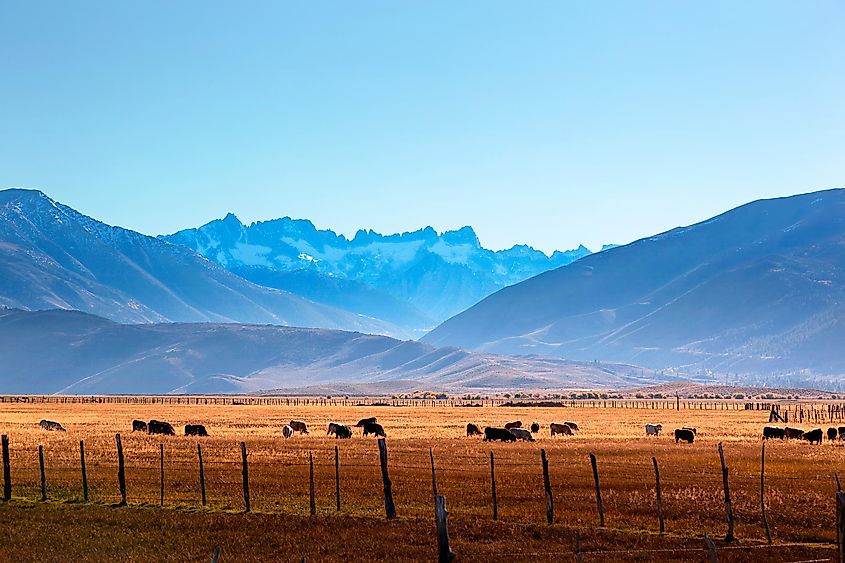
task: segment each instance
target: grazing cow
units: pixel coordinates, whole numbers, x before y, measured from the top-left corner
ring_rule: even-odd
[[[512,442],[516,441],[516,437],[509,429],[490,427],[486,427],[484,431],[484,441],[495,441]]]
[[[378,422],[376,417],[371,417],[369,418],[365,418],[358,421],[355,426],[358,427],[363,427],[365,424],[370,423],[374,423]]]
[[[566,421],[563,423],[567,425],[574,431],[579,431],[579,428],[577,424],[573,422]]]
[[[803,434],[803,439],[807,440],[811,444],[821,444],[824,434],[821,428],[817,428]]]
[[[301,421],[293,420],[288,424],[294,431],[305,434],[309,434],[306,424]]]
[[[766,426],[763,430],[763,440],[774,439],[782,439],[786,436],[783,428],[775,426]]]
[[[336,424],[335,429],[335,435],[336,439],[347,439],[351,438],[352,434],[352,430],[348,426],[341,424]]]
[[[786,427],[784,430],[786,439],[800,439],[804,436],[804,431],[798,428]]]
[[[552,423],[550,424],[551,436],[555,436],[557,434],[569,435],[573,435],[572,428],[568,424]]]
[[[540,427],[539,423],[535,422],[531,424],[530,431],[533,433],[538,433],[540,429]]]
[[[134,432],[136,431],[147,432],[147,423],[143,421],[139,420],[133,420],[132,423],[132,431]]]
[[[175,431],[173,427],[170,423],[155,420],[151,420],[148,424],[148,430],[149,434],[175,435]]]
[[[186,424],[184,428],[184,432],[185,436],[194,436],[207,437],[208,435],[207,431],[204,425],[194,424]]]
[[[42,429],[49,431],[61,431],[63,432],[67,430],[59,423],[52,421],[45,420],[41,420],[39,424]]]
[[[509,430],[515,428],[521,428],[522,426],[522,422],[520,421],[515,421],[513,422],[505,423],[504,428]]]
[[[845,438],[842,437],[845,436],[845,426],[841,426],[837,428],[840,440],[841,439],[845,439]]]
[[[529,431],[521,428],[514,428],[509,430],[516,438],[524,441],[528,441],[532,442],[535,441],[533,437]]]
[[[827,437],[829,441],[834,441],[838,439],[838,433],[837,428],[830,427],[827,431]]]
[[[340,424],[335,422],[330,422],[328,425],[327,431],[327,435],[336,435],[338,425]]]
[[[467,437],[473,436],[476,435],[482,435],[482,433],[478,426],[472,423],[468,423],[466,427],[466,433]]]
[[[646,424],[645,426],[646,436],[659,436],[663,429],[662,424]]]
[[[284,425],[282,429],[282,433],[285,439],[291,438],[294,432],[294,429],[289,425]]]
[[[696,435],[691,429],[682,428],[674,430],[675,441],[676,439],[676,444],[682,440],[688,443],[693,443]]]
[[[367,436],[370,434],[374,434],[375,436],[386,437],[386,434],[383,428],[380,424],[373,422],[366,422],[363,426],[363,436]]]

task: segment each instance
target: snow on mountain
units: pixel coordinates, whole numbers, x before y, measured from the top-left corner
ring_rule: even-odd
[[[311,284],[335,283],[340,280],[358,283],[362,293],[367,288],[389,298],[394,310],[398,301],[409,311],[396,314],[389,321],[420,332],[461,311],[501,288],[517,283],[538,274],[570,263],[592,253],[583,246],[567,252],[556,251],[551,257],[526,245],[517,245],[507,250],[493,251],[482,247],[474,230],[469,226],[439,234],[431,227],[399,234],[384,235],[371,230],[359,230],[351,240],[328,229],[319,231],[310,221],[284,218],[245,225],[232,213],[198,228],[184,230],[161,238],[170,242],[184,246],[257,283],[268,283],[269,272],[286,273],[309,271]],[[331,301],[332,305],[379,317],[382,313],[360,303],[356,298],[334,295]],[[277,277],[278,287],[296,293],[314,290]]]

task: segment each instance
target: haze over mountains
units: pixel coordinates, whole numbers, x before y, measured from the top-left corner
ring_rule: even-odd
[[[360,229],[351,240],[330,230],[318,230],[310,221],[285,218],[243,225],[232,213],[223,219],[161,238],[187,247],[235,273],[256,283],[282,289],[348,310],[383,319],[421,333],[496,291],[545,271],[568,264],[591,253],[585,246],[566,252],[555,251],[551,256],[525,245],[517,245],[507,250],[495,251],[483,248],[471,226],[439,234],[430,227],[400,234],[386,235]]]
[[[842,388],[845,359],[845,190],[838,189],[778,199],[756,201],[692,226],[679,228],[583,259],[502,290],[446,322],[423,338],[428,344],[464,347],[489,352],[629,362],[657,369],[675,367],[688,371],[712,371],[722,374],[735,374],[747,381]]]
[[[233,216],[159,239],[96,221],[34,190],[0,190],[0,383],[11,392],[234,392],[281,388],[349,388],[483,390],[637,386],[665,379],[658,373],[691,374],[733,383],[845,389],[845,189],[750,203],[711,219],[594,254],[584,249],[548,256],[524,246],[498,252],[483,249],[470,228],[439,235],[431,229],[390,236],[361,231],[351,240],[303,221],[283,219],[245,226]],[[408,338],[460,301],[469,302],[495,292],[439,326],[416,343],[371,334]],[[580,259],[496,291],[499,287],[582,255]],[[52,309],[78,310],[91,315],[55,311],[27,313]]]
[[[453,348],[437,348],[418,342],[397,340],[387,337],[332,330],[231,324],[183,323],[124,325],[75,311],[0,311],[0,393],[60,393],[83,394],[122,393],[232,393],[276,389],[303,392],[316,389],[367,389],[371,392],[426,390],[473,391],[536,389],[628,387],[674,379],[632,366],[471,353]]]

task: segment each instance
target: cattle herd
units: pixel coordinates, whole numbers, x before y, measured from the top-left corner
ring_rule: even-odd
[[[480,435],[486,441],[514,442],[518,440],[533,442],[541,427],[538,422],[533,422],[528,429],[523,428],[522,420],[508,422],[502,427],[485,427],[483,432],[475,423],[466,423],[466,437]],[[375,417],[360,419],[353,427],[336,422],[329,422],[326,435],[332,435],[339,439],[347,439],[352,437],[354,428],[362,428],[362,436],[386,437],[385,430]],[[809,431],[791,427],[764,426],[762,438],[766,440],[770,439],[805,440],[812,444],[821,444],[825,434],[820,427]],[[171,423],[155,420],[146,421],[132,420],[132,431],[175,436],[176,432]],[[580,429],[576,422],[567,421],[562,423],[550,422],[549,427],[551,437],[558,435],[571,436]],[[290,438],[296,433],[309,435],[306,423],[298,420],[291,420],[281,431],[284,438]],[[675,442],[693,443],[697,434],[696,428],[682,427],[674,430]],[[184,436],[209,437],[206,427],[200,424],[185,424]],[[826,436],[829,441],[845,441],[845,426],[827,428]],[[43,430],[64,432],[65,428],[57,421],[41,420],[39,425]],[[650,423],[645,425],[646,436],[660,436],[664,427],[660,424]]]
[[[806,432],[802,429],[790,427],[766,426],[763,430],[763,440],[774,439],[794,439],[798,440],[802,439],[807,441],[811,444],[821,444],[825,434],[820,427]],[[835,427],[829,427],[826,434],[829,441],[838,441],[845,440],[845,426]]]
[[[530,426],[530,430],[522,428],[522,421],[507,422],[503,427],[486,427],[483,433],[475,423],[468,423],[466,426],[466,433],[467,437],[478,435],[484,435],[483,441],[491,441],[514,442],[517,440],[527,441],[531,442],[535,441],[534,435],[540,432],[540,424],[534,421]],[[570,435],[579,430],[578,426],[575,422],[553,423],[549,425],[551,437],[557,434]]]

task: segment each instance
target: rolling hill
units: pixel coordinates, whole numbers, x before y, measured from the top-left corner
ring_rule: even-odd
[[[536,354],[575,359],[630,362],[656,369],[679,368],[689,372],[710,371],[744,377],[746,381],[771,384],[841,386],[845,361],[845,190],[838,189],[750,203],[698,224],[680,228],[593,255],[499,291],[433,330],[422,340],[437,346],[458,346],[482,351],[512,354]]]
[[[427,344],[353,332],[271,326],[206,323],[173,323],[126,325],[76,311],[53,310],[32,312],[9,309],[0,311],[0,393],[75,394],[234,393],[276,389],[300,391],[333,389],[345,392],[389,393],[414,389],[482,392],[491,390],[630,387],[675,380],[631,365],[501,356],[468,352],[454,348],[435,348]]]

